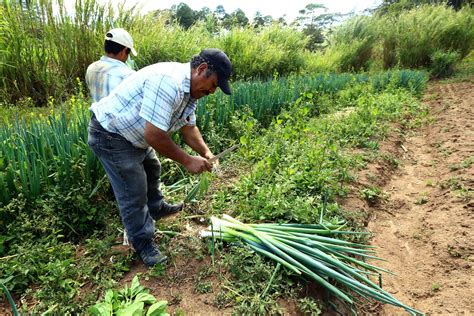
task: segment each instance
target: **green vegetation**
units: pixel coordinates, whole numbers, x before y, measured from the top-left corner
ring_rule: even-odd
[[[455,63],[469,54],[474,46],[474,20],[472,19],[474,8],[467,6],[457,11],[442,5],[422,5],[412,9],[383,14],[377,14],[370,16],[355,17],[336,28],[329,39],[329,45],[322,55],[316,55],[313,65],[317,69],[332,70],[337,69],[341,71],[358,70],[388,69],[393,67],[410,68],[426,68],[432,70],[434,76],[447,76]]]
[[[406,5],[411,1],[390,5],[386,2],[371,15],[349,19],[335,28],[327,29],[338,16],[314,16],[323,6],[307,5],[296,27],[267,16],[256,16],[252,23],[238,11],[227,15],[223,9],[194,11],[182,6],[141,16],[135,9],[114,11],[111,6],[103,6],[94,1],[76,0],[74,17],[69,16],[61,1],[56,14],[52,1],[4,1],[0,2],[0,110],[2,121],[0,128],[0,278],[3,294],[11,292],[21,313],[80,314],[88,309],[91,314],[111,313],[130,309],[140,314],[165,314],[166,304],[150,297],[135,277],[131,286],[116,291],[117,283],[130,268],[133,254],[117,254],[116,248],[122,227],[108,182],[100,165],[87,146],[87,132],[89,99],[81,82],[87,66],[102,54],[103,35],[111,26],[127,28],[134,37],[139,54],[135,61],[138,68],[160,61],[186,61],[204,47],[217,47],[226,51],[235,65],[232,97],[217,93],[200,100],[197,112],[199,127],[214,153],[237,143],[241,148],[225,159],[236,176],[228,182],[209,174],[192,179],[176,163],[163,159],[163,189],[168,199],[185,199],[191,205],[189,217],[229,214],[245,222],[302,223],[346,222],[348,230],[359,233],[340,236],[340,244],[363,244],[367,239],[363,223],[367,215],[363,211],[342,209],[338,202],[346,196],[355,173],[372,159],[382,158],[396,167],[398,163],[394,157],[378,153],[380,140],[390,132],[390,122],[400,122],[403,129],[416,126],[427,111],[418,101],[429,77],[450,76],[454,70],[454,80],[468,80],[472,75],[474,35],[473,9],[466,6],[454,9],[440,5]],[[214,307],[221,308],[233,307],[236,314],[282,314],[284,309],[279,303],[281,298],[290,299],[301,312],[317,315],[333,306],[329,303],[335,296],[318,287],[318,299],[304,294],[313,275],[310,270],[303,278],[286,265],[260,256],[250,247],[233,247],[220,242],[212,244],[207,254],[204,241],[184,255],[199,261],[210,255],[213,265],[200,270],[194,281],[195,294],[212,293]],[[181,233],[187,222],[185,216],[165,227],[158,223],[164,245],[185,239]],[[472,195],[461,176],[439,184],[466,198]],[[355,302],[348,308],[358,310],[357,298],[348,296],[349,285],[337,293],[333,275],[324,275],[324,282],[335,294]],[[367,186],[359,191],[361,197],[373,204],[384,195],[378,187]],[[146,273],[147,278],[166,278],[167,267],[157,266]],[[454,171],[468,168],[474,161],[470,158],[449,167]],[[390,303],[397,302],[376,289],[376,297]],[[171,261],[184,253],[165,248]],[[416,203],[425,204],[429,200],[422,196]],[[361,277],[373,284],[375,276]],[[182,299],[179,294],[173,300],[176,304]],[[359,260],[344,254],[353,263]],[[217,280],[210,278],[218,270]],[[343,269],[354,269],[349,263]]]
[[[433,76],[447,76],[458,61],[468,55],[473,48],[474,39],[473,8],[466,6],[457,11],[441,5],[423,5],[412,9],[368,16],[354,17],[328,31],[322,32],[323,27],[329,28],[340,16],[324,13],[318,16],[316,10],[324,10],[324,6],[307,6],[299,20],[291,25],[269,18],[267,22],[259,23],[257,16],[253,24],[242,25],[237,18],[230,24],[224,21],[232,16],[222,12],[202,11],[192,24],[183,27],[175,12],[163,11],[151,12],[143,16],[135,8],[128,10],[119,7],[119,12],[115,12],[111,5],[104,6],[95,1],[76,0],[74,16],[69,16],[64,2],[57,4],[52,0],[44,1],[35,0],[26,2],[2,0],[0,4],[0,52],[0,102],[4,105],[28,102],[41,106],[46,105],[50,97],[60,100],[67,100],[69,95],[75,94],[76,78],[83,80],[87,66],[102,54],[103,34],[112,26],[126,28],[134,37],[139,54],[134,62],[138,68],[161,61],[187,61],[204,47],[217,47],[225,51],[233,62],[235,80],[261,79],[307,73],[312,77],[315,72],[327,72],[361,70],[375,71],[392,68],[426,68],[433,71]],[[323,44],[322,34],[330,34]]]
[[[251,220],[310,222],[324,214],[326,218],[340,217],[349,219],[350,225],[358,227],[357,216],[340,209],[334,198],[344,196],[346,192],[345,184],[351,180],[351,170],[361,164],[359,156],[343,153],[353,146],[376,151],[375,142],[387,132],[384,120],[407,119],[422,112],[413,96],[422,92],[427,74],[407,71],[398,71],[372,76],[347,74],[315,77],[319,85],[311,85],[312,80],[306,79],[307,85],[301,84],[298,98],[292,103],[291,98],[281,103],[281,107],[258,118],[244,105],[222,112],[224,117],[229,117],[230,129],[213,121],[203,130],[212,144],[226,144],[230,139],[239,140],[241,147],[235,155],[242,163],[255,166],[248,173],[244,173],[232,187],[214,192],[208,204],[208,213],[229,213]],[[4,138],[0,144],[11,151],[11,160],[3,162],[2,177],[7,180],[7,173],[13,174],[12,191],[5,182],[2,192],[7,192],[7,199],[0,208],[1,220],[1,240],[0,278],[14,277],[5,285],[13,292],[42,302],[36,305],[34,311],[77,312],[93,302],[127,270],[130,255],[106,265],[111,255],[110,247],[118,234],[119,220],[101,168],[92,173],[94,164],[87,165],[89,155],[81,129],[86,130],[86,102],[79,91],[67,104],[60,116],[55,110],[50,116],[31,118],[21,124],[4,125]],[[287,83],[304,82],[301,78],[293,77],[288,79],[278,78],[271,82],[242,83],[243,87],[249,87],[246,93],[237,83],[234,99],[244,95],[256,95],[252,87],[268,84],[284,95],[292,96],[285,89],[295,92],[296,85]],[[39,176],[28,176],[23,182],[16,158],[23,154],[30,160],[28,172]],[[188,182],[179,170],[163,176],[165,183]],[[210,281],[202,279],[196,282],[196,292],[208,292],[211,288]],[[66,145],[56,145],[64,151],[44,150],[34,144],[47,144],[62,141]],[[34,137],[35,141],[23,142],[24,146],[10,146],[13,134],[20,142],[23,137]],[[183,195],[177,184],[165,188],[170,197]],[[244,300],[235,308],[261,308],[255,301]],[[279,292],[268,296],[267,307],[272,310]],[[215,304],[225,304],[232,296],[221,294],[219,290],[215,295],[222,298]],[[199,106],[209,106],[223,96],[217,95],[206,100]],[[54,126],[62,126],[61,138],[53,137]],[[94,291],[82,292],[84,282],[94,285]],[[39,189],[30,192],[30,180],[38,181]],[[62,172],[65,163],[72,163],[69,172]],[[165,169],[176,170],[170,162],[165,162]],[[67,304],[74,296],[81,299]],[[29,289],[34,282],[36,286],[35,292]],[[202,193],[210,185],[201,185]],[[41,172],[30,168],[36,165]],[[42,131],[36,133],[30,127]],[[60,156],[68,148],[64,157]]]
[[[0,128],[0,149],[3,154],[0,160],[0,205],[5,205],[20,194],[29,202],[54,189],[56,194],[72,195],[81,191],[83,200],[100,199],[96,194],[106,186],[106,180],[101,166],[87,146],[88,103],[79,84],[75,95],[58,108],[53,108],[50,115],[26,118],[17,118],[5,122]],[[199,125],[208,142],[216,151],[224,148],[233,141],[240,139],[245,128],[237,123],[237,119],[251,116],[261,127],[267,127],[276,115],[296,102],[297,106],[305,105],[312,114],[323,113],[352,105],[352,98],[365,89],[380,91],[387,89],[405,88],[414,93],[420,93],[426,84],[426,77],[425,73],[405,70],[383,73],[370,77],[364,74],[318,75],[314,77],[302,77],[280,78],[264,82],[236,83],[232,97],[225,97],[220,93],[209,97],[200,102],[197,114],[200,118]],[[80,236],[91,225],[99,225],[96,209],[79,211],[67,224],[75,227]],[[204,192],[207,185],[204,177],[201,186],[190,192],[187,200],[191,200],[195,194]],[[170,180],[179,180],[169,175]],[[350,85],[354,86],[350,89],[344,89]],[[80,206],[80,201],[74,205]]]
[[[105,293],[104,300],[95,304],[88,309],[88,312],[92,315],[100,316],[117,315],[135,315],[158,316],[165,316],[169,315],[166,311],[167,301],[159,301],[144,288],[139,282],[138,275],[133,278],[129,288],[126,283],[124,288],[118,291],[109,290]],[[148,308],[144,306],[149,305]]]

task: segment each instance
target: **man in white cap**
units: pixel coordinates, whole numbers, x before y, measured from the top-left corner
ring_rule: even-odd
[[[135,72],[125,63],[131,52],[135,57],[137,54],[134,48],[133,40],[130,34],[122,28],[116,28],[108,31],[105,37],[104,48],[106,55],[101,57],[100,59],[89,66],[86,73],[86,83],[94,102],[97,102],[104,97],[110,94],[111,91],[124,79]]]
[[[104,50],[106,54],[97,61],[89,65],[86,74],[86,83],[89,89],[93,101],[97,102],[101,99],[109,95],[112,90],[127,77],[136,72],[126,64],[126,62],[131,52],[135,57],[138,53],[135,51],[132,37],[127,31],[122,28],[115,28],[106,33],[104,44]],[[124,233],[124,245],[128,245],[128,238],[125,230]]]

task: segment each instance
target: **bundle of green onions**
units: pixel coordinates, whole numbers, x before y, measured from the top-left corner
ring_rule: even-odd
[[[319,283],[341,300],[351,305],[357,300],[351,293],[356,293],[362,298],[372,298],[379,301],[403,308],[412,315],[422,314],[421,312],[403,304],[375,283],[369,279],[369,275],[379,276],[381,272],[390,272],[382,268],[367,263],[356,258],[368,258],[379,259],[373,255],[372,246],[354,243],[327,236],[333,235],[357,233],[350,231],[342,231],[344,225],[324,223],[318,224],[245,224],[227,215],[223,215],[222,219],[211,217],[211,225],[208,230],[201,233],[203,237],[209,237],[231,242],[241,242],[250,246],[254,251],[271,259],[300,275],[305,275]],[[329,281],[332,280],[344,286],[344,290],[339,289]]]

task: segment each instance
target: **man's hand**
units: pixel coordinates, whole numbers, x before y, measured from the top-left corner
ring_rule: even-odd
[[[194,174],[199,174],[205,171],[212,171],[212,166],[208,161],[208,160],[202,157],[196,156],[192,156],[184,166],[190,172]]]

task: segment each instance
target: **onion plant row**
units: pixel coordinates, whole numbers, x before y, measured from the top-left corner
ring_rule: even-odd
[[[72,185],[85,184],[92,186],[104,175],[99,164],[87,146],[88,102],[80,92],[68,101],[70,112],[66,114],[58,112],[45,117],[31,117],[28,121],[23,117],[18,117],[10,122],[6,122],[0,126],[0,204],[4,204],[21,192],[28,197],[34,198],[43,192],[47,186],[56,185],[65,190]],[[224,135],[229,122],[233,116],[241,114],[247,104],[252,104],[252,116],[263,125],[268,122],[283,109],[285,104],[290,104],[299,98],[302,93],[309,91],[320,96],[329,96],[338,93],[354,82],[366,83],[380,90],[390,86],[422,89],[426,76],[423,72],[409,71],[385,72],[371,80],[367,75],[335,74],[321,74],[311,77],[276,78],[270,81],[241,82],[234,84],[234,92],[231,98],[218,94],[203,101],[198,108],[199,123],[204,135],[215,134]],[[220,150],[216,144],[212,144],[215,150]]]
[[[321,222],[320,224],[274,224],[270,223],[256,224],[245,224],[230,216],[224,214],[222,218],[212,217],[209,229],[203,232],[203,236],[230,242],[239,242],[247,245],[257,253],[273,260],[299,275],[304,275],[320,284],[340,300],[350,305],[369,298],[405,309],[409,313],[415,315],[423,313],[402,303],[370,279],[370,275],[378,277],[381,272],[390,272],[384,269],[368,263],[364,259],[377,259],[371,246],[346,241],[331,237],[347,234],[365,234],[351,231],[345,231],[343,223],[334,224]]]
[[[69,114],[63,113],[52,114],[47,117],[31,119],[28,123],[25,118],[17,117],[12,124],[0,125],[0,204],[6,204],[13,197],[20,193],[29,198],[34,198],[43,192],[46,187],[53,185],[65,190],[73,184],[94,184],[101,173],[99,163],[87,146],[87,128],[89,117],[88,112],[83,103],[77,102],[72,98],[73,105]]]
[[[319,74],[311,76],[295,76],[262,81],[240,82],[234,85],[233,94],[229,97],[219,93],[200,100],[197,113],[200,118],[200,128],[206,130],[212,125],[222,127],[227,125],[236,112],[248,107],[256,119],[263,123],[269,123],[273,117],[281,111],[282,107],[293,103],[300,97],[303,92],[310,92],[316,95],[333,95],[351,85],[362,83],[367,83],[369,87],[377,91],[381,91],[390,88],[395,89],[402,88],[417,94],[423,92],[427,79],[426,71],[396,70],[384,72],[370,76],[366,74]]]

